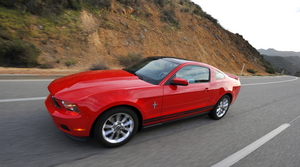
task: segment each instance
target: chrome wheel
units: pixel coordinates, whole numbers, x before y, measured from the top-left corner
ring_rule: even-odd
[[[228,109],[229,105],[229,99],[227,98],[223,98],[220,102],[216,110],[216,114],[219,118],[220,117],[224,116]]]
[[[213,119],[217,120],[222,118],[223,117],[224,117],[228,110],[231,102],[231,98],[228,95],[224,95],[217,103],[214,108],[213,108],[209,114],[209,116]]]
[[[139,120],[137,115],[134,110],[128,107],[122,106],[118,106],[120,107],[115,107],[110,109],[106,111],[101,115],[99,117],[96,121],[93,130],[94,128],[94,135],[96,140],[102,145],[106,147],[118,147],[125,144],[130,141],[137,131],[138,130]]]
[[[134,123],[133,118],[129,115],[125,113],[117,113],[108,118],[103,125],[102,130],[102,134],[105,140],[110,143],[119,143],[123,141],[129,137],[132,132],[134,128]]]

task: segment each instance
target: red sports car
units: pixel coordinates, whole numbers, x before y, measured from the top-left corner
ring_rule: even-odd
[[[206,113],[213,119],[221,119],[227,112],[230,106],[236,99],[239,93],[241,84],[238,77],[233,75],[224,73],[216,68],[209,65],[193,61],[167,57],[148,57],[122,70],[105,70],[84,72],[67,76],[54,80],[48,87],[50,93],[45,102],[47,108],[56,126],[70,137],[86,137],[93,135],[103,146],[110,147],[115,147],[120,146],[128,142],[139,129],[194,115]]]

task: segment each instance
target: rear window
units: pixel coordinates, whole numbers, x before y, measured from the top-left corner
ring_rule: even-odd
[[[218,71],[215,71],[215,78],[218,79],[224,79],[225,77],[226,76],[222,73]]]

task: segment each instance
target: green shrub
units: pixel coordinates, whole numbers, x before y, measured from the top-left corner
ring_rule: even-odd
[[[112,5],[112,0],[86,0],[87,4],[93,7],[93,8],[100,9],[110,9]]]
[[[139,0],[116,0],[119,2],[126,5],[132,5],[137,4],[135,3]]]
[[[150,14],[152,13],[147,12],[145,12],[145,16],[148,18],[154,15]]]
[[[212,22],[216,24],[218,24],[218,20],[214,18],[210,15],[206,13],[205,12],[205,16],[203,16]]]
[[[14,8],[20,10],[20,9],[25,10],[33,14],[38,15],[58,15],[63,13],[64,9],[80,10],[85,6],[91,7],[93,8],[97,8],[104,9],[102,8],[108,9],[110,8],[112,4],[112,0],[60,0],[0,0],[0,5],[10,8]]]
[[[188,8],[183,8],[179,10],[182,12],[189,13],[190,9]]]
[[[121,65],[126,67],[127,66],[131,65],[133,63],[138,61],[142,59],[142,55],[141,54],[131,53],[131,54],[126,55],[128,56],[118,56],[117,58],[120,64]]]
[[[33,0],[0,0],[0,5],[10,8],[14,8],[19,9],[17,10],[23,9],[33,14],[38,15],[56,15],[60,14],[65,10],[63,9],[81,10],[83,5],[82,0]],[[95,1],[97,0],[92,0]]]
[[[44,69],[50,69],[55,67],[50,63],[44,63],[40,65],[39,68]]]
[[[202,10],[202,9],[199,5],[192,3],[195,8],[192,13],[201,17],[203,17],[207,19],[216,24],[218,24],[218,20],[214,18],[209,14],[208,14]]]
[[[110,68],[103,62],[97,62],[97,63],[92,65],[89,70],[107,70]]]
[[[197,15],[202,17],[204,14],[204,12],[203,11],[196,8],[196,9],[193,10],[193,14]]]
[[[170,9],[172,10],[164,10],[162,11],[162,15],[161,20],[166,22],[173,26],[179,26],[179,20],[175,17],[175,13],[174,10]]]
[[[259,55],[259,58],[258,56],[260,64],[264,67],[265,67],[266,71],[267,72],[271,74],[275,74],[277,70],[271,63],[264,59],[264,55]]]
[[[248,72],[252,74],[254,74],[258,72],[259,71],[255,71],[254,69],[247,69],[247,73]]]
[[[75,60],[67,60],[66,62],[65,60],[65,65],[69,67],[69,66],[74,65],[78,62]]]
[[[34,67],[38,65],[38,63],[37,59],[41,52],[34,44],[26,42],[20,39],[15,39],[10,37],[6,35],[0,34],[0,66],[24,67]]]
[[[180,0],[179,3],[180,5],[184,5],[184,1],[182,0]]]
[[[267,72],[271,74],[275,74],[276,73],[276,69],[271,65],[264,65],[265,69],[266,67],[266,72]]]
[[[167,6],[166,5],[170,2],[168,0],[153,0],[154,3],[161,7]]]

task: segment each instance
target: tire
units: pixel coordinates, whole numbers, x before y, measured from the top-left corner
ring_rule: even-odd
[[[135,134],[138,128],[138,118],[136,114],[132,109],[125,107],[117,107],[108,110],[102,115],[99,117],[95,125],[94,131],[95,139],[102,145],[106,147],[118,147],[123,145],[130,141]]]
[[[224,117],[228,110],[230,105],[231,99],[228,95],[224,95],[217,103],[208,115],[213,119],[218,120]]]

